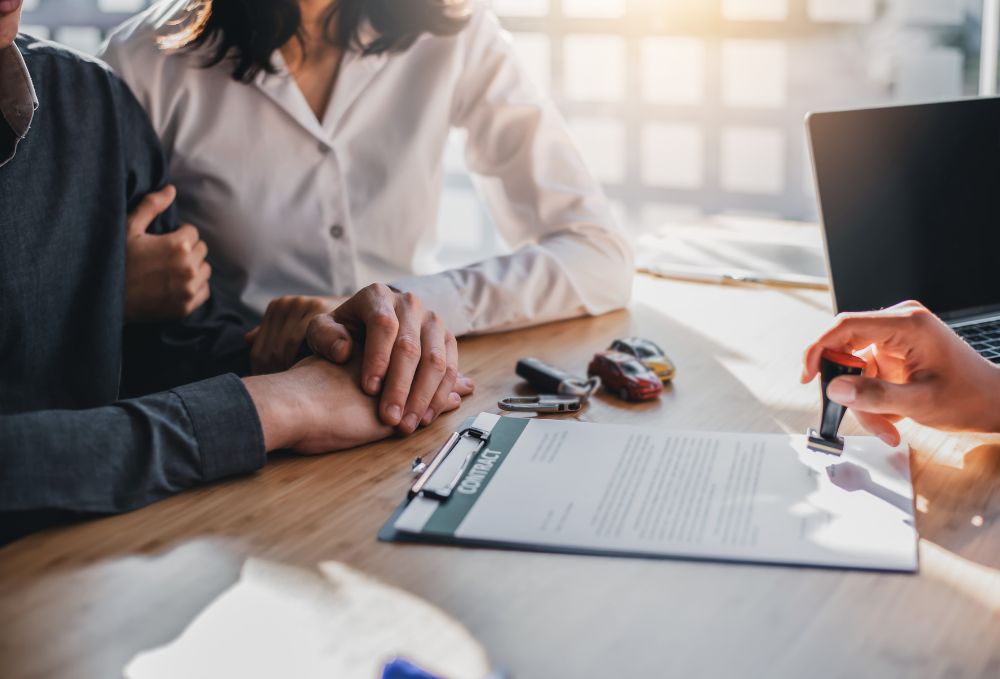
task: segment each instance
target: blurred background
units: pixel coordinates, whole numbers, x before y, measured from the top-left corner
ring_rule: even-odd
[[[605,187],[620,219],[636,236],[670,222],[690,223],[706,216],[723,214],[810,221],[817,216],[802,119],[807,111],[895,102],[939,100],[977,94],[982,0],[493,0],[494,9],[513,36],[519,54],[540,86],[550,93],[570,123],[583,154]],[[96,51],[106,31],[149,4],[144,0],[25,0],[24,30],[90,52]],[[462,162],[461,139],[455,138],[448,153],[446,188],[438,227],[448,244],[441,263],[453,264],[502,250]]]

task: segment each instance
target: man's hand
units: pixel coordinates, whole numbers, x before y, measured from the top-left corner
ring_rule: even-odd
[[[371,396],[381,394],[379,413],[382,423],[396,427],[404,434],[412,433],[421,423],[428,424],[443,412],[457,406],[452,395],[464,396],[472,393],[475,384],[469,379],[459,375],[457,341],[438,315],[424,308],[419,299],[410,293],[399,293],[382,284],[373,284],[363,289],[329,314],[314,317],[307,331],[307,340],[315,353],[338,363],[350,355],[356,341],[364,344],[361,380],[362,389]]]
[[[921,424],[948,431],[1000,432],[1000,369],[979,355],[944,323],[918,302],[909,301],[878,312],[840,314],[833,327],[808,348],[805,354],[802,382],[807,383],[819,373],[821,351],[826,348],[858,354],[868,362],[864,376],[843,376],[832,381],[826,391],[830,399],[852,409],[862,425],[890,445],[898,445],[901,437],[893,423],[908,417]]]
[[[191,225],[184,225],[175,232],[161,235],[148,234],[147,230],[154,220],[173,203],[177,192],[171,185],[157,192],[148,194],[128,217],[125,310],[125,321],[154,321],[179,319],[185,317],[204,303],[209,297],[210,265],[206,262],[207,246],[200,238],[197,229]]]
[[[246,341],[251,344],[251,365],[254,374],[273,373],[288,369],[296,362],[301,345],[305,339],[308,326],[315,316],[329,313],[346,298],[306,296],[286,296],[272,300],[268,305],[261,323],[246,334]],[[338,363],[346,362],[350,355],[349,350],[330,359]]]
[[[388,437],[393,433],[393,428],[378,420],[376,399],[363,393],[357,385],[357,362],[347,366],[338,366],[318,357],[309,357],[283,373],[245,378],[244,382],[256,406],[262,425],[267,450],[291,449],[304,454],[314,454],[350,448]],[[461,398],[453,393],[445,409],[452,410],[458,407]]]

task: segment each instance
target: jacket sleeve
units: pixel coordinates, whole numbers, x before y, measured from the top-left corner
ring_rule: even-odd
[[[186,318],[179,321],[129,324],[124,328],[121,394],[126,397],[147,394],[230,372],[240,375],[249,374],[249,348],[243,336],[247,330],[234,299],[213,287],[209,300]],[[111,75],[117,98],[123,144],[123,161],[126,165],[128,207],[131,212],[147,193],[160,189],[168,183],[168,163],[160,143],[147,115],[126,84],[116,76]],[[176,209],[172,206],[149,227],[149,233],[163,234],[176,230],[180,225]]]
[[[452,124],[466,132],[466,164],[475,175],[498,229],[513,252],[458,269],[393,282],[394,287],[416,293],[442,314],[456,334],[503,330],[588,314],[600,314],[623,307],[629,299],[633,272],[632,253],[623,231],[615,222],[602,189],[589,172],[574,145],[567,128],[551,101],[537,90],[515,56],[510,40],[492,13],[479,5],[466,29],[467,48],[453,103]]]
[[[0,542],[17,534],[19,526],[30,524],[34,515],[55,511],[73,514],[112,514],[132,510],[191,487],[214,480],[259,469],[265,462],[263,435],[256,409],[241,380],[231,374],[164,392],[95,409],[72,411],[40,411],[0,416],[0,439],[5,453],[0,458]]]

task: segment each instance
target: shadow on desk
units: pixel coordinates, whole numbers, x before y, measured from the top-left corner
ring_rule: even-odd
[[[995,569],[1000,569],[1000,551],[996,550],[997,541],[1000,537],[1000,444],[977,445],[964,454],[961,468],[935,462],[916,450],[914,462],[923,462],[915,480],[918,531],[921,537],[965,559]]]

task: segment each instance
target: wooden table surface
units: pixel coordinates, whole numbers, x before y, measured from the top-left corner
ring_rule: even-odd
[[[943,435],[911,426],[905,433],[912,446],[920,538],[920,574],[898,575],[788,567],[555,555],[378,543],[376,533],[402,497],[410,481],[409,464],[467,416],[490,409],[519,382],[513,371],[517,357],[533,355],[582,373],[591,354],[619,336],[637,333],[659,341],[680,366],[676,382],[657,403],[630,406],[603,394],[578,418],[587,421],[653,423],[666,427],[768,432],[802,432],[819,418],[819,388],[797,384],[802,348],[831,320],[827,293],[786,289],[724,287],[639,278],[629,311],[461,342],[461,367],[478,381],[478,392],[457,412],[407,440],[391,440],[346,453],[313,458],[279,457],[258,474],[193,491],[127,515],[89,522],[34,535],[0,550],[0,674],[4,677],[117,677],[134,653],[172,640],[209,601],[234,582],[244,559],[251,555],[308,568],[328,559],[343,561],[426,598],[464,622],[497,662],[511,669],[516,678],[694,676],[1000,677],[1000,439]]]

